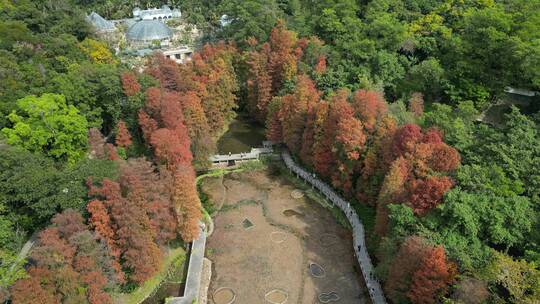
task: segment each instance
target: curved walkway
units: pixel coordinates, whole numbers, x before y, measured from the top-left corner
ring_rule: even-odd
[[[281,154],[286,166],[298,176],[311,184],[322,193],[345,213],[352,227],[353,237],[353,243],[357,258],[371,298],[374,304],[385,304],[386,302],[380,284],[374,275],[373,267],[365,243],[365,231],[362,223],[354,210],[347,201],[343,199],[337,194],[326,184],[317,178],[312,174],[306,171],[295,163],[286,149]]]

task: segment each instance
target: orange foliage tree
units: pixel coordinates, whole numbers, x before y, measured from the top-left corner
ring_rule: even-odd
[[[282,101],[279,114],[280,119],[282,123],[283,140],[290,150],[294,153],[299,153],[302,143],[302,137],[306,124],[307,114],[313,104],[319,102],[320,94],[316,89],[314,83],[306,76],[299,76],[297,84],[294,93],[282,97]]]
[[[412,277],[412,283],[409,291],[407,295],[410,300],[414,303],[423,304],[430,304],[437,303],[439,298],[447,293],[449,284],[454,280],[457,270],[455,264],[451,263],[447,261],[444,249],[441,245],[436,247],[431,248],[425,253],[418,268]]]
[[[132,72],[124,72],[121,76],[122,87],[125,95],[129,97],[130,97],[140,92],[141,88],[140,84],[138,82],[136,75]]]
[[[193,168],[187,165],[179,165],[174,174],[174,183],[172,196],[173,204],[175,210],[181,236],[186,242],[190,242],[197,238],[199,234],[199,221],[201,217],[201,204],[197,192],[195,184],[195,174]]]
[[[121,119],[118,123],[117,128],[117,132],[115,142],[117,146],[121,147],[126,148],[132,144],[131,136],[127,128],[126,123],[122,120]]]

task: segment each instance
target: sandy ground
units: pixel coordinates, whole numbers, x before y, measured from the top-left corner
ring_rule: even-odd
[[[265,295],[276,289],[289,294],[285,303],[295,303],[310,304],[319,303],[318,296],[322,293],[336,292],[340,299],[332,303],[365,303],[362,288],[356,272],[350,232],[338,224],[330,212],[306,197],[295,199],[290,196],[295,187],[281,177],[270,176],[265,170],[243,173],[234,173],[222,178],[207,179],[202,188],[212,200],[224,205],[215,218],[215,230],[212,236],[208,238],[207,255],[213,262],[212,280],[209,291],[209,303],[220,304],[213,301],[212,296],[217,289],[228,286],[235,292],[236,298],[235,303],[245,304],[266,303]],[[313,277],[308,268],[311,262],[321,265],[324,270],[324,277]],[[248,228],[249,223],[244,223],[246,219],[254,225]]]

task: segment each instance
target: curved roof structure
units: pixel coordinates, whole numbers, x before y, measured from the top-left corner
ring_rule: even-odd
[[[105,19],[95,12],[92,12],[88,17],[87,15],[87,20],[94,26],[97,31],[112,31],[116,30],[114,23],[109,21]]]
[[[126,35],[127,40],[146,41],[161,40],[171,38],[173,34],[171,30],[163,22],[156,20],[141,20],[133,25],[127,30]]]

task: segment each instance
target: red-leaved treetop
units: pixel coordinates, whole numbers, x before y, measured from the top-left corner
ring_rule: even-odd
[[[320,93],[315,87],[313,81],[306,76],[299,76],[297,82],[296,88],[294,93],[282,97],[282,101],[279,115],[282,123],[283,139],[289,148],[294,153],[299,153],[302,143],[302,137],[306,124],[307,114],[312,105],[318,102],[320,98]]]
[[[394,156],[397,157],[405,155],[407,153],[413,153],[415,146],[423,137],[422,130],[418,125],[414,124],[406,124],[397,130],[394,136],[393,144],[392,148]]]
[[[151,87],[146,90],[145,95],[145,111],[150,115],[157,120],[161,119],[159,115],[161,110],[162,96],[162,89],[160,88],[155,87]]]
[[[181,98],[180,94],[176,92],[165,92],[162,96],[159,118],[160,126],[173,130],[178,128],[180,124],[184,124],[184,116],[182,111]]]
[[[121,119],[118,123],[117,128],[117,132],[115,140],[116,145],[120,147],[126,148],[132,144],[131,136],[127,128],[126,123],[122,120]]]
[[[278,96],[273,98],[268,107],[268,112],[266,122],[265,124],[266,128],[266,137],[271,141],[275,143],[283,143],[283,135],[282,124],[280,116],[280,110],[282,102],[282,98]]]
[[[196,92],[201,99],[204,111],[206,115],[212,136],[219,134],[224,127],[235,115],[234,111],[237,107],[236,100],[236,92],[239,88],[238,83],[233,65],[233,61],[237,54],[236,48],[230,44],[221,42],[213,45],[208,44],[204,46],[198,57],[194,55],[191,66],[195,73],[194,81],[200,85],[192,91]],[[204,94],[198,93],[204,90]]]
[[[362,124],[361,122],[351,115],[343,115],[339,120],[337,128],[336,142],[341,147],[342,151],[348,160],[358,160],[364,148],[364,145],[366,141],[366,137],[363,131]]]
[[[425,244],[425,240],[417,236],[410,236],[402,243],[398,252],[390,266],[388,278],[385,285],[386,296],[395,303],[402,303],[407,302],[407,294],[410,290],[412,277],[418,269],[426,254],[429,250],[429,246]]]
[[[36,273],[35,268],[30,268],[28,272],[29,278],[17,280],[11,288],[11,297],[12,303],[25,304],[35,304],[38,298],[40,304],[57,304],[61,303],[62,294],[55,294],[49,283],[44,286],[40,284],[43,278]]]
[[[210,156],[214,153],[216,149],[214,140],[212,138],[212,133],[203,109],[200,98],[193,92],[191,91],[181,95],[180,100],[185,124],[188,130],[189,136],[191,140],[191,150],[195,160],[195,164],[199,166],[205,166]]]
[[[124,72],[121,76],[122,87],[125,95],[129,97],[130,97],[140,92],[141,87],[139,83],[138,82],[136,75],[132,72]]]
[[[412,303],[425,304],[431,304],[438,303],[441,296],[446,295],[449,284],[453,282],[457,271],[455,265],[452,263],[447,261],[444,249],[441,245],[436,247],[431,248],[425,253],[419,266],[419,267],[413,275],[410,290],[407,295]]]
[[[319,74],[323,74],[326,70],[327,66],[326,58],[324,55],[320,55],[317,60],[317,62],[314,68],[315,73]]]
[[[197,192],[195,182],[195,173],[192,167],[183,163],[182,165],[177,166],[174,176],[174,182],[172,198],[174,207],[178,221],[178,225],[182,239],[186,242],[191,242],[199,236],[199,222],[201,218],[201,204]]]
[[[409,197],[407,201],[413,210],[415,214],[422,216],[442,202],[443,195],[453,186],[453,181],[448,176],[432,176],[422,180],[413,180],[410,187],[411,188]]]
[[[460,164],[461,158],[458,151],[454,148],[447,145],[443,143],[433,146],[433,152],[429,161],[430,166],[435,170],[441,172],[449,172],[453,171],[458,168]]]
[[[82,232],[88,228],[84,222],[82,215],[78,212],[72,209],[68,209],[54,216],[52,220],[53,224],[56,226],[59,236],[66,240],[69,239],[76,234]]]
[[[160,81],[161,88],[168,90],[179,90],[178,79],[184,77],[180,72],[180,65],[160,54],[155,54],[150,60],[148,67],[145,71],[147,73]]]
[[[182,125],[178,129],[172,130],[165,128],[158,129],[151,135],[150,142],[155,152],[156,157],[160,160],[166,163],[168,167],[173,168],[180,164],[190,164],[192,160],[192,155],[190,149],[190,140],[186,128]]]
[[[61,303],[68,303],[112,304],[112,299],[105,291],[108,285],[114,280],[114,276],[107,276],[110,266],[105,248],[98,243],[86,226],[80,213],[73,210],[68,210],[56,215],[52,220],[54,227],[47,228],[40,233],[37,244],[33,250],[32,255],[33,265],[29,267],[28,272],[29,277],[18,281],[12,287],[12,300],[16,303]],[[29,301],[33,298],[33,302]]]
[[[375,229],[377,235],[385,236],[388,228],[388,212],[387,205],[391,203],[400,203],[403,199],[406,193],[405,185],[410,175],[411,170],[411,166],[407,159],[401,157],[395,160],[385,178],[380,191],[377,206]]]
[[[276,93],[281,89],[284,82],[293,79],[297,72],[296,70],[297,58],[295,53],[297,38],[295,33],[286,29],[286,27],[283,21],[279,20],[276,26],[271,30],[269,41],[271,48],[271,52],[269,58],[269,68],[272,79],[272,89],[273,95],[277,95]]]
[[[337,100],[339,101],[331,105],[331,111],[330,116],[337,118],[337,125],[334,126],[335,130],[334,158],[337,165],[337,170],[334,170],[332,176],[332,184],[343,191],[345,195],[350,195],[352,188],[352,179],[355,161],[357,161],[364,149],[364,145],[366,141],[366,136],[362,124],[358,119],[354,117],[354,111],[350,103],[344,100]]]
[[[149,142],[152,134],[158,129],[158,125],[156,121],[148,115],[145,111],[141,110],[139,110],[138,115],[138,121],[141,128],[143,132],[143,135],[146,141]]]
[[[272,99],[272,77],[271,77],[267,67],[270,50],[270,47],[267,43],[262,46],[260,51],[252,50],[248,55],[247,63],[249,67],[246,85],[247,91],[248,109],[253,116],[257,118],[259,122],[265,122],[267,115],[268,105]]]
[[[323,111],[325,115],[321,115],[325,122],[322,122],[322,136],[314,136],[313,155],[313,164],[316,171],[323,177],[330,178],[332,173],[336,166],[336,161],[334,151],[334,147],[337,130],[337,125],[340,117],[339,104],[348,104],[347,99],[350,92],[346,90],[338,90],[329,103],[328,109]]]
[[[309,166],[313,166],[314,152],[316,142],[320,142],[322,137],[324,133],[323,125],[327,115],[329,107],[327,101],[320,101],[312,106],[308,113],[307,121],[306,126],[302,139],[302,146],[300,152],[300,156],[303,162]]]
[[[441,131],[439,129],[435,128],[429,128],[426,132],[425,130],[422,140],[423,143],[432,144],[438,144],[443,143],[443,135]]]
[[[387,110],[387,106],[382,94],[378,92],[374,91],[362,90],[357,90],[353,96],[352,101],[353,106],[359,118],[368,132],[373,132],[376,125],[378,121],[386,114]]]
[[[159,269],[161,261],[161,252],[154,241],[155,236],[146,211],[147,199],[145,190],[141,178],[131,171],[122,170],[121,175],[122,185],[104,178],[101,188],[93,187],[91,194],[98,195],[102,200],[108,216],[104,214],[103,208],[97,203],[90,203],[91,222],[101,237],[108,241],[113,241],[113,246],[118,251],[123,268],[129,270],[128,280],[140,284],[149,278]],[[110,224],[110,229],[101,228],[99,232],[96,228]],[[112,240],[106,235],[112,231]]]

